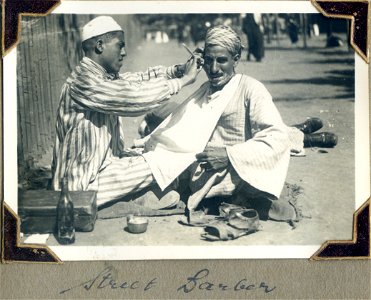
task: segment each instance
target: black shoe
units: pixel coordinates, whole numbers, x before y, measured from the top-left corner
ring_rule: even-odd
[[[304,136],[304,146],[305,148],[312,147],[333,148],[337,145],[338,137],[334,133],[324,132],[320,132],[322,133],[306,134]]]
[[[312,133],[316,131],[317,131],[323,127],[323,123],[322,123],[321,119],[317,118],[308,118],[306,121],[300,124],[293,125],[293,127],[295,127],[302,131],[303,133],[308,134]]]

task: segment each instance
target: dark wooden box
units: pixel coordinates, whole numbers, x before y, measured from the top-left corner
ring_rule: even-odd
[[[32,190],[28,191],[19,191],[18,214],[21,219],[21,232],[29,234],[32,233],[51,233],[56,231],[56,219],[57,209],[56,209],[60,196],[60,192],[56,191],[42,190]],[[74,209],[75,231],[93,231],[97,215],[96,192],[92,191],[73,191],[75,192],[70,192],[72,201],[74,205]]]

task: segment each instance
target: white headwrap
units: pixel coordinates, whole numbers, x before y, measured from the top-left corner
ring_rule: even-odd
[[[83,27],[81,36],[82,42],[91,38],[97,36],[110,32],[117,31],[123,31],[123,30],[119,24],[111,17],[107,16],[100,16],[95,18],[89,22]]]
[[[235,54],[240,54],[243,47],[241,43],[241,39],[233,29],[228,26],[224,25],[220,25],[211,28],[207,31],[205,41],[205,49],[209,45],[217,45],[226,48],[230,53]]]

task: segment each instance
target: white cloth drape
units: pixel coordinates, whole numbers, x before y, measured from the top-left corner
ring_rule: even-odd
[[[242,75],[235,75],[222,90],[208,96],[208,83],[204,85],[178,108],[177,110],[161,123],[151,135],[145,144],[146,153],[142,154],[148,163],[157,182],[161,189],[164,189],[190,165],[196,160],[195,155],[203,151],[212,134],[219,119],[229,102],[233,97],[238,87]]]

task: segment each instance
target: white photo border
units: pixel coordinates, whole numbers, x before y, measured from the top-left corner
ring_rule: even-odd
[[[65,246],[51,246],[50,249],[63,261],[96,260],[181,259],[243,259],[248,258],[261,259],[284,258],[309,258],[322,245],[311,245],[307,246],[231,246],[213,247],[213,251],[209,251],[211,246],[126,246],[119,247],[107,246],[91,247]],[[126,14],[150,14],[154,12],[159,13],[247,13],[251,12],[268,13],[319,13],[310,1],[103,1],[64,1],[51,13],[56,14],[118,14],[117,11],[122,11]],[[370,173],[369,108],[369,72],[367,63],[356,53],[355,54],[355,172],[355,211],[370,197]],[[13,48],[3,59],[3,82],[4,170],[4,201],[13,211],[17,211],[17,116],[17,79],[16,71],[17,59],[16,48]]]

